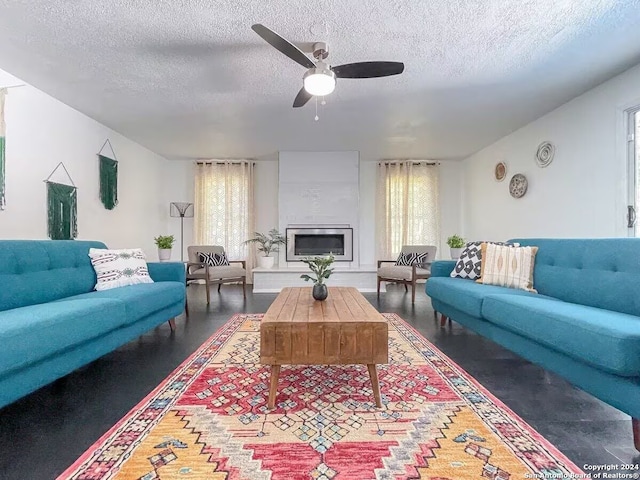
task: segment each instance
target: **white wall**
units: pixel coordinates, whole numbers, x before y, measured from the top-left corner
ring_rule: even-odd
[[[165,234],[168,208],[165,204],[161,171],[168,161],[30,85],[9,89],[5,106],[5,118],[7,126],[6,167],[6,209],[0,212],[0,239],[47,239],[47,205],[45,180],[59,162],[63,161],[78,189],[78,239],[100,240],[113,248],[142,247],[150,260],[157,260],[157,251],[153,240],[154,236]],[[96,154],[108,137],[119,161],[118,184],[118,205],[111,211],[105,209],[99,199],[99,162]],[[0,69],[0,86],[25,83]],[[54,180],[63,180],[65,175],[55,175]]]
[[[163,206],[165,210],[167,219],[166,224],[167,235],[174,235],[176,242],[174,246],[172,257],[175,260],[188,259],[187,252],[187,246],[193,245],[194,231],[194,218],[184,218],[184,234],[183,257],[180,252],[181,244],[181,219],[178,217],[169,217],[170,205],[171,202],[194,202],[194,185],[195,165],[193,161],[177,160],[173,161],[168,161],[163,170],[162,176]]]
[[[640,103],[640,66],[637,66],[589,91],[468,158],[464,162],[465,192],[465,235],[467,239],[505,239],[515,237],[607,237],[627,235],[625,220],[627,197],[624,110]],[[545,140],[553,142],[557,148],[553,164],[543,169],[535,165],[534,156],[538,145]],[[521,173],[528,177],[529,190],[521,200],[510,197],[508,190],[509,180],[514,173]],[[493,179],[494,165],[500,161],[506,162],[508,169],[507,178],[500,184]]]

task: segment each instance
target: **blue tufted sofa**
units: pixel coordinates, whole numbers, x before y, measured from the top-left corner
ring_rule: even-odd
[[[538,294],[495,286],[478,284],[473,281],[450,277],[455,261],[440,261],[432,263],[431,276],[426,285],[426,293],[430,296],[434,310],[441,313],[443,326],[447,317],[506,347],[525,358],[558,374],[580,388],[633,417],[634,444],[640,451],[640,377],[640,238],[619,238],[615,239],[513,239],[523,246],[538,246],[534,272],[534,286]]]
[[[94,291],[96,277],[88,255],[89,248],[107,248],[103,243],[91,241],[2,240],[0,247],[0,408],[96,359],[162,323],[169,321],[173,329],[173,318],[183,312],[185,304],[185,279],[184,266],[180,263],[148,263],[148,269],[154,283],[128,286],[104,291]]]

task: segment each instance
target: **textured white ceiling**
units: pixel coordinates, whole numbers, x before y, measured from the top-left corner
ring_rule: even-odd
[[[640,0],[307,0],[181,0],[44,0],[38,1],[0,0],[0,67],[166,157],[258,157],[282,150],[361,150],[363,158],[456,158],[468,155],[597,84],[640,61]],[[262,23],[294,42],[327,41],[330,47],[330,64],[372,60],[404,61],[406,72],[399,76],[364,80],[341,80],[314,122],[314,101],[297,110],[290,107],[302,81],[303,68],[268,45],[249,28],[254,23]]]

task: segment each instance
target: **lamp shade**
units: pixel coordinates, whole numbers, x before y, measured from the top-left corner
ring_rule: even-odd
[[[316,96],[324,96],[333,92],[336,84],[335,74],[330,69],[322,67],[311,69],[305,74],[303,81],[304,89],[310,94]]]
[[[170,217],[185,217],[190,218],[194,216],[193,204],[186,202],[170,202]]]

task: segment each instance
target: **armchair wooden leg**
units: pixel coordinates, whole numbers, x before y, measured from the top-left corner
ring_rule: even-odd
[[[176,327],[175,322],[175,318],[170,318],[172,319],[168,320],[169,326],[170,324],[171,331],[175,331]]]
[[[219,293],[221,288],[221,283],[218,284],[218,289],[217,289]]]
[[[632,418],[632,425],[634,444],[636,450],[640,451],[640,419],[636,418]]]
[[[378,275],[377,280],[377,295],[379,299],[380,293],[381,278]]]
[[[412,279],[412,304],[416,303],[415,302],[416,283],[416,282],[415,278],[413,281]]]
[[[210,303],[210,281],[208,277],[205,279],[206,291],[206,295],[207,305],[211,304]]]
[[[404,283],[405,291],[406,292],[408,292],[408,288],[407,283]]]
[[[246,277],[243,277],[242,284],[243,294],[243,298],[246,299]]]
[[[188,317],[189,313],[188,304],[188,300],[185,294],[185,313]]]

